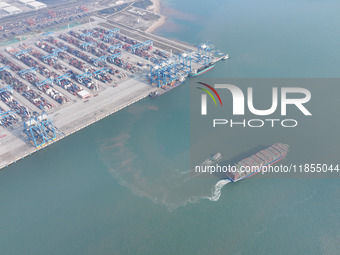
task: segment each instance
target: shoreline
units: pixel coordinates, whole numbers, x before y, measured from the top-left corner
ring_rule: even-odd
[[[153,4],[146,10],[151,11],[159,15],[160,17],[160,19],[152,25],[149,28],[144,31],[147,33],[152,33],[165,24],[167,18],[161,14],[161,10],[162,6],[161,5],[161,1],[159,0],[151,0],[151,1]]]

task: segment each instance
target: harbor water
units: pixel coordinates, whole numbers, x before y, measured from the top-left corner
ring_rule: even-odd
[[[278,141],[289,144],[291,150],[283,163],[334,163],[338,160],[340,141],[338,128],[340,120],[337,106],[340,87],[312,85],[312,94],[316,95],[310,106],[314,118],[304,123],[304,128],[282,132],[262,130],[241,137],[237,130],[229,132],[226,139],[212,140],[202,130],[202,141],[193,148],[190,139],[190,84],[201,79],[232,78],[339,78],[340,55],[339,40],[340,3],[333,1],[280,0],[240,1],[212,1],[199,4],[193,0],[171,0],[163,2],[163,10],[169,17],[164,25],[155,32],[159,35],[192,43],[210,40],[219,48],[230,55],[230,60],[216,64],[215,68],[200,77],[196,77],[160,97],[148,98],[126,108],[0,171],[0,254],[92,254],[269,254],[337,254],[340,247],[340,178],[285,177],[268,179],[264,174],[234,184],[215,175],[196,176],[190,167],[191,152],[195,150],[199,156],[194,160],[202,162],[212,154],[221,151],[224,159],[231,159],[261,145],[269,146]],[[325,113],[320,106],[324,102],[333,102],[334,107]]]

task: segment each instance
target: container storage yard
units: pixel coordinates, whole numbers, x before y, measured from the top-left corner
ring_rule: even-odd
[[[187,77],[197,75],[209,67],[209,71],[217,61],[228,58],[228,55],[218,51],[210,41],[195,46],[173,41],[113,22],[105,23],[102,18],[92,16],[89,24],[85,24],[72,28],[68,28],[55,32],[44,32],[30,37],[23,41],[0,47],[0,169],[16,161],[123,108],[148,96],[158,96],[180,85]]]

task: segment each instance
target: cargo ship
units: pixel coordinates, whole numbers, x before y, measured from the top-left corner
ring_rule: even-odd
[[[202,67],[192,71],[193,72],[189,73],[190,78],[191,77],[200,75],[214,68],[215,64],[215,63],[212,62]]]
[[[179,86],[185,81],[185,77],[182,77],[178,79],[174,82],[174,84],[167,85],[162,88],[162,90],[158,91],[154,91],[149,94],[150,97],[154,97],[162,95],[171,90]]]
[[[275,164],[281,160],[285,158],[289,150],[289,146],[286,144],[280,143],[276,143],[266,149],[262,150],[255,154],[236,163],[234,168],[230,168],[228,172],[226,173],[227,177],[230,181],[235,182],[247,178],[256,174],[260,172],[266,167]]]

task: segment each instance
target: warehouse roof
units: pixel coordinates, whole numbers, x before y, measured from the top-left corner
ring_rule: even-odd
[[[47,5],[43,3],[37,1],[33,1],[26,4],[28,5],[28,6],[33,8],[38,9],[47,7]]]
[[[14,14],[22,12],[22,10],[14,6],[7,6],[9,7],[4,7],[3,10],[10,14]]]
[[[2,8],[10,6],[8,3],[4,2],[0,2],[0,9],[2,9]]]
[[[19,4],[20,3],[26,4],[30,2],[34,1],[36,0],[18,0]]]

